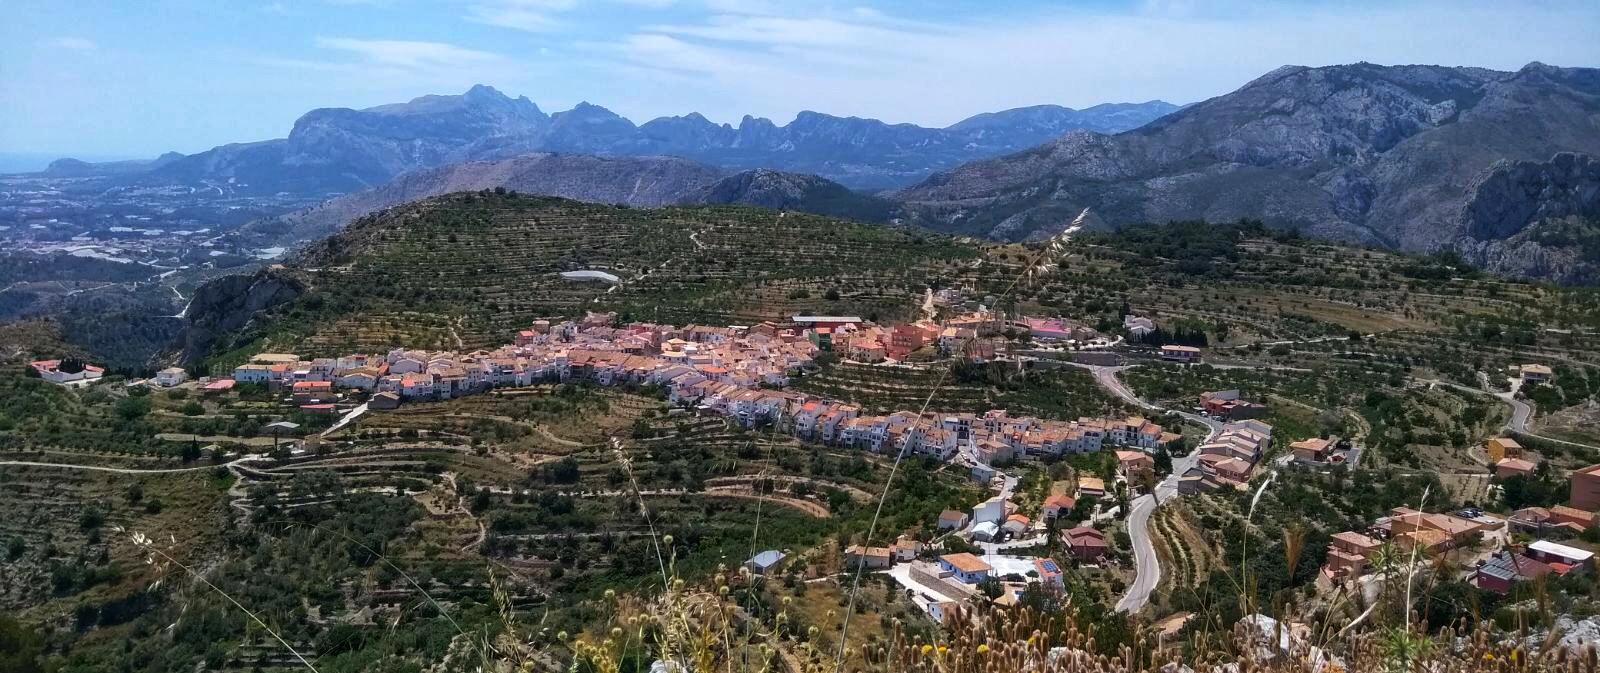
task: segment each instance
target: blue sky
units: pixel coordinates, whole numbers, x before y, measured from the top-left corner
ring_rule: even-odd
[[[1308,3],[1153,0],[1130,2],[778,2],[766,0],[179,0],[38,2],[0,3],[0,152],[93,156],[145,156],[168,150],[194,152],[222,143],[283,137],[300,114],[317,106],[365,107],[431,93],[457,93],[481,81],[555,112],[587,99],[641,122],[660,115],[701,112],[715,121],[736,123],[746,113],[786,122],[802,109],[943,126],[975,113],[1044,102],[1080,107],[1102,102],[1160,99],[1187,103],[1226,92],[1281,64],[1322,65],[1357,61],[1470,65],[1512,70],[1532,60],[1568,66],[1600,66],[1600,3],[1587,0]]]

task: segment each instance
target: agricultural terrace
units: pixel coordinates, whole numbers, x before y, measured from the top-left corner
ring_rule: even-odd
[[[977,248],[924,232],[852,223],[814,216],[738,207],[639,209],[593,205],[551,198],[488,194],[455,194],[397,208],[364,218],[307,252],[291,269],[312,291],[279,311],[254,335],[265,342],[242,350],[256,353],[267,348],[316,354],[380,351],[393,347],[466,350],[496,345],[535,319],[598,310],[617,310],[621,319],[723,325],[786,318],[797,313],[846,314],[885,319],[913,312],[929,278],[976,261]],[[560,271],[601,270],[624,279],[620,285],[562,279]]]

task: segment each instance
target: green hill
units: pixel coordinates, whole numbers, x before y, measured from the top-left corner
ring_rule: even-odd
[[[285,278],[304,290],[217,347],[223,351],[264,340],[274,348],[326,353],[406,347],[471,348],[502,344],[536,318],[612,310],[634,319],[682,323],[736,324],[783,318],[801,312],[846,313],[887,319],[913,311],[928,279],[951,273],[979,258],[979,247],[921,231],[846,222],[823,217],[736,206],[635,209],[505,193],[484,192],[448,195],[403,206],[357,220],[341,233],[315,245],[286,267],[266,270],[261,277]],[[192,315],[197,323],[227,322],[229,307],[220,297],[217,306],[198,299]],[[565,279],[562,271],[602,271],[622,279],[620,284]]]

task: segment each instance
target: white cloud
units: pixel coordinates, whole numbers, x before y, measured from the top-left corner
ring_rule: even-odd
[[[492,53],[460,47],[446,43],[402,40],[373,40],[321,37],[316,40],[317,45],[324,48],[349,52],[360,57],[362,61],[377,66],[410,69],[448,68],[476,66],[502,61],[502,57]]]
[[[887,39],[900,37],[897,31],[868,23],[854,22],[822,17],[796,18],[781,16],[718,15],[699,25],[672,25],[652,26],[648,31],[723,42],[738,42],[768,45],[797,45],[815,47],[869,47]]]
[[[1470,65],[1512,70],[1531,60],[1586,67],[1600,62],[1600,41],[1589,39],[1600,30],[1600,7],[1561,0],[1515,7],[1478,0],[1423,0],[1324,7],[1204,2],[1200,0],[1150,0],[1123,10],[1045,7],[913,21],[871,9],[824,10],[781,6],[761,0],[706,0],[711,13],[642,27],[626,37],[584,47],[599,58],[611,58],[618,81],[607,87],[619,108],[636,115],[677,113],[716,100],[729,106],[701,110],[728,119],[746,112],[785,120],[802,108],[942,126],[981,111],[1044,103],[1084,106],[1102,102],[1164,99],[1182,104],[1223,94],[1282,64],[1325,65],[1358,61]]]
[[[473,0],[466,8],[465,21],[535,33],[548,33],[573,27],[571,23],[563,19],[560,15],[585,5],[604,4],[592,2],[583,4],[578,0]],[[606,0],[611,3],[646,9],[659,10],[675,5],[677,0]]]
[[[618,46],[618,53],[637,66],[649,69],[658,69],[689,74],[727,76],[751,71],[756,65],[734,53],[721,49],[691,43],[669,35],[646,33],[627,36]]]
[[[577,0],[490,0],[483,2],[477,2],[467,7],[466,21],[530,32],[548,32],[562,27],[564,23],[555,16],[578,6]]]
[[[98,49],[98,45],[91,40],[79,37],[67,36],[46,39],[43,43],[47,46],[62,49],[81,51],[92,51]]]
[[[300,86],[327,91],[362,91],[356,99],[374,103],[391,102],[422,94],[459,92],[476,83],[507,82],[507,76],[527,70],[529,64],[498,54],[440,42],[400,40],[373,40],[342,37],[318,37],[314,44],[327,51],[324,57],[279,56],[273,55],[252,57],[250,61],[258,65],[297,72]]]
[[[531,32],[545,32],[557,28],[561,23],[548,14],[524,8],[501,6],[473,6],[468,8],[468,12],[465,18],[469,21],[482,24]]]

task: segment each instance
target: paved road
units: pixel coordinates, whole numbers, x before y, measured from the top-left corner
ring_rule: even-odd
[[[1526,402],[1516,397],[1523,381],[1519,378],[1512,381],[1510,388],[1506,393],[1493,393],[1493,395],[1512,406],[1512,414],[1505,427],[1513,432],[1525,434],[1532,434],[1528,427],[1528,423],[1531,419],[1533,412],[1532,406]]]
[[[1173,472],[1158,485],[1153,495],[1140,496],[1131,502],[1127,526],[1134,553],[1136,575],[1133,583],[1116,605],[1117,611],[1136,612],[1147,604],[1151,593],[1160,580],[1161,572],[1159,561],[1149,534],[1149,518],[1160,503],[1177,496],[1177,478],[1195,465],[1198,459],[1198,451],[1190,455],[1174,459]],[[1590,448],[1600,448],[1538,435],[1529,431],[1528,424],[1533,412],[1531,405],[1515,397],[1516,388],[1504,394],[1444,381],[1416,379],[1423,382],[1444,385],[1470,392],[1490,395],[1510,405],[1513,413],[1506,425],[1507,430],[1549,441]],[[1071,363],[1077,366],[1090,370],[1099,384],[1114,395],[1142,409],[1157,411],[1166,411],[1139,398],[1116,376],[1122,371],[1136,365],[1114,366],[1100,366]],[[1189,421],[1205,425],[1208,429],[1208,440],[1220,433],[1224,424],[1220,421],[1188,412],[1173,410],[1176,414]],[[1271,366],[1233,365],[1232,368],[1285,368]],[[1275,469],[1268,479],[1276,476]]]
[[[368,403],[364,403],[349,411],[334,424],[322,433],[321,436],[326,437],[341,429],[368,411]]]
[[[213,468],[219,466],[215,464],[209,464],[178,468],[139,469],[135,468],[118,468],[102,466],[28,461],[0,461],[0,466],[12,465],[108,472],[123,474],[154,474],[179,473]],[[225,467],[230,467],[245,462],[259,459],[260,456],[249,455],[221,465]]]
[[[1177,486],[1179,477],[1190,470],[1198,461],[1199,453],[1195,451],[1188,455],[1174,458],[1172,473],[1156,486],[1153,493],[1132,499],[1127,520],[1127,527],[1134,553],[1135,579],[1116,606],[1116,610],[1131,613],[1141,609],[1147,604],[1151,593],[1159,582],[1161,575],[1159,560],[1149,533],[1149,519],[1160,503],[1178,496]],[[1116,366],[1098,366],[1073,363],[1077,366],[1090,370],[1099,384],[1113,394],[1139,408],[1151,411],[1163,412],[1167,410],[1138,398],[1116,375],[1134,365]],[[1183,419],[1206,426],[1208,431],[1207,440],[1211,439],[1221,432],[1223,423],[1214,419],[1183,411],[1174,411]]]
[[[1513,381],[1511,390],[1504,392],[1497,392],[1440,380],[1438,379],[1413,379],[1420,382],[1446,386],[1466,392],[1491,396],[1511,406],[1512,414],[1504,426],[1508,431],[1546,441],[1571,446],[1600,450],[1600,447],[1541,435],[1533,432],[1529,425],[1534,412],[1533,406],[1516,396],[1521,384],[1521,381]]]
[[[1149,533],[1149,520],[1158,505],[1179,495],[1177,487],[1179,477],[1193,467],[1198,462],[1199,452],[1195,451],[1186,456],[1173,458],[1173,472],[1155,487],[1154,493],[1141,496],[1131,500],[1127,526],[1134,553],[1136,577],[1116,606],[1117,611],[1133,613],[1141,609],[1147,604],[1151,593],[1160,581],[1161,571],[1159,560]],[[1213,437],[1220,428],[1219,423],[1207,437]]]
[[[1141,399],[1125,386],[1117,376],[1120,372],[1137,365],[1106,366],[1092,365],[1069,361],[1071,365],[1089,370],[1099,384],[1114,395],[1141,409],[1156,411],[1163,411],[1160,407],[1146,402]]]

